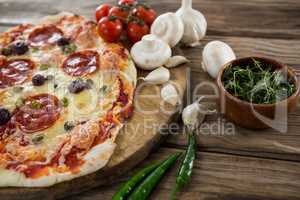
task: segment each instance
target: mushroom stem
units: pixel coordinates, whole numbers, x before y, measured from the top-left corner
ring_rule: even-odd
[[[192,0],[182,0],[182,7],[183,9],[187,9],[192,8]]]
[[[156,43],[154,38],[149,37],[145,37],[144,39],[145,45],[146,45],[150,48],[148,49],[155,49]]]

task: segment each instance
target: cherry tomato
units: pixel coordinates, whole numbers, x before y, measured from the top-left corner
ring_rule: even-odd
[[[118,17],[122,22],[126,22],[126,20],[129,14],[129,9],[128,7],[118,6],[114,6],[116,7],[112,7],[109,12],[109,15],[112,16]]]
[[[117,18],[113,16],[106,16],[108,17],[103,17],[98,23],[98,32],[101,37],[107,42],[115,42],[119,40],[122,32],[123,28],[122,22]]]
[[[155,11],[152,9],[148,7],[143,5],[140,5],[138,6],[132,11],[133,15],[146,22],[149,26],[153,23],[156,18],[157,15]]]
[[[97,22],[102,18],[108,16],[109,12],[110,8],[111,10],[111,5],[107,4],[103,4],[99,6],[98,6],[95,13],[95,17]]]
[[[136,4],[137,3],[136,0],[119,0],[118,3],[118,5],[123,5],[132,6]]]
[[[132,43],[135,43],[141,40],[141,39],[144,35],[149,34],[149,26],[147,24],[140,20],[136,20],[128,23],[127,30],[127,35],[129,39]]]

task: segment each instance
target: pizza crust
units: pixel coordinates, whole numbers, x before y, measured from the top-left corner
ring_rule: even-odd
[[[127,68],[125,68],[124,72],[128,77],[130,79],[134,86],[136,86],[137,82],[137,71],[135,66],[132,60],[130,58],[129,63]]]
[[[38,178],[33,179],[25,177],[25,175],[21,173],[15,171],[4,169],[0,169],[0,186],[3,187],[48,187],[58,183],[70,180],[82,176],[92,173],[104,167],[108,162],[110,158],[114,151],[116,145],[112,140],[108,140],[103,143],[92,148],[85,156],[84,160],[86,161],[81,167],[78,173],[74,174],[70,172],[62,173],[54,172],[50,172],[48,176],[45,176]]]

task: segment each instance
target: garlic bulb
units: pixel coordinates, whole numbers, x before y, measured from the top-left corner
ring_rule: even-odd
[[[181,7],[176,13],[182,20],[184,24],[184,32],[182,40],[182,42],[189,46],[193,46],[192,47],[196,46],[200,44],[199,41],[205,36],[207,28],[207,22],[203,14],[200,12],[192,8],[192,0],[182,0],[182,5]]]
[[[207,44],[204,48],[202,54],[202,68],[206,71],[208,72],[211,77],[216,78],[222,66],[236,58],[235,54],[230,46],[223,42],[219,41],[212,41]]]
[[[151,27],[151,34],[153,34],[157,36],[163,40],[167,43],[172,47],[174,47],[181,39],[183,35],[184,30],[184,26],[182,21],[180,17],[179,17],[174,13],[169,12],[164,14],[163,14],[156,18],[154,22]]]
[[[193,103],[184,108],[183,112],[182,113],[182,118],[184,125],[188,127],[190,130],[194,130],[201,124],[204,119],[206,114],[211,114],[216,113],[216,110],[211,110],[205,105],[201,104],[201,102],[204,98],[204,96],[201,96],[200,98]]]
[[[164,101],[169,103],[174,106],[179,102],[179,95],[176,89],[173,84],[169,84],[171,83],[164,85],[162,89],[161,90],[161,97]]]
[[[174,56],[170,58],[169,58],[167,62],[163,65],[168,68],[172,68],[185,63],[189,62],[189,60],[183,56]]]
[[[156,69],[151,72],[144,78],[139,78],[147,82],[154,84],[162,84],[168,81],[169,81],[170,77],[170,74],[169,70],[163,67],[160,67]]]
[[[182,118],[184,125],[193,129],[197,128],[199,124],[199,116],[200,110],[198,102],[193,102],[195,103],[191,104],[184,108],[183,112],[182,113]]]
[[[169,46],[165,42],[154,35],[145,35],[142,39],[142,40],[138,42],[132,47],[131,51],[131,55],[134,61],[137,65],[139,68],[147,70],[151,70],[163,65],[171,56],[171,50]]]

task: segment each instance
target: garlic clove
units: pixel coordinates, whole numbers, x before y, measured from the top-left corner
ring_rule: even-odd
[[[164,85],[162,89],[161,90],[161,97],[164,101],[169,103],[174,106],[179,102],[179,95],[176,89],[173,84],[169,84],[171,83]]]
[[[142,39],[142,40],[134,44],[131,50],[131,56],[139,68],[147,70],[152,70],[158,67],[163,65],[171,56],[171,48],[162,40],[156,36],[154,35],[145,35]]]
[[[181,39],[183,35],[184,30],[184,26],[182,21],[180,17],[179,17],[174,13],[169,12],[164,14],[163,14],[156,18],[154,22],[151,27],[151,34],[153,34],[157,36],[163,40],[167,43],[172,47],[174,47]]]
[[[174,56],[170,58],[169,58],[165,64],[163,65],[168,68],[172,68],[185,63],[189,62],[189,60],[183,56]]]
[[[182,38],[182,42],[189,46],[193,47],[199,45],[199,41],[205,37],[207,28],[207,22],[203,14],[200,12],[192,8],[192,0],[182,0],[182,5],[180,9],[176,12],[176,15],[180,17],[182,19],[184,26],[184,33]]]
[[[217,76],[221,68],[227,63],[235,59],[236,59],[235,53],[229,45],[223,42],[219,41],[212,41],[207,44],[204,48],[202,54],[202,66],[203,70],[208,72],[209,75],[213,78],[217,78]]]
[[[168,82],[170,78],[170,74],[169,70],[163,67],[160,67],[156,69],[151,72],[144,78],[141,79],[144,80],[146,82],[154,84],[162,84]]]

